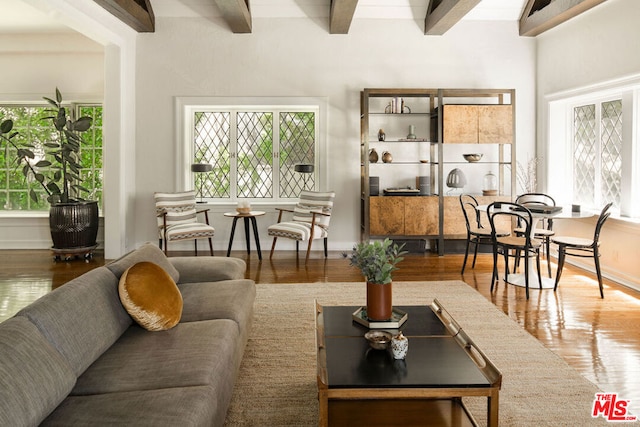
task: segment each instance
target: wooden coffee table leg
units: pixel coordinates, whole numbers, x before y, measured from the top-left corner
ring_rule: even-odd
[[[319,389],[319,415],[318,426],[323,427],[328,427],[329,423],[328,416],[328,398],[326,388],[325,390]]]
[[[488,416],[487,425],[490,427],[497,427],[499,423],[499,394],[498,390],[494,390],[488,398],[488,409],[487,418]]]

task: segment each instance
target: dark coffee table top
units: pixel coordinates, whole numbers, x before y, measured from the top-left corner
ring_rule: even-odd
[[[490,387],[494,385],[482,372],[465,349],[447,329],[429,306],[397,306],[408,314],[408,319],[401,329],[409,341],[409,350],[405,360],[394,360],[389,350],[372,350],[364,336],[368,329],[352,320],[351,314],[359,307],[355,306],[323,306],[324,333],[326,353],[326,364],[329,388],[358,388],[362,387],[401,388],[445,388]],[[398,330],[389,329],[393,334]]]

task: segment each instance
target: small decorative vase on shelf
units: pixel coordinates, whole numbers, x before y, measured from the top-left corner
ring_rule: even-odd
[[[369,153],[369,162],[372,163],[377,163],[379,159],[378,153],[376,152],[375,148],[372,148]]]
[[[402,330],[397,335],[392,337],[391,344],[391,348],[394,359],[405,359],[408,351],[408,344],[409,346],[408,339],[402,334]]]
[[[385,141],[386,137],[386,135],[383,129],[379,129],[378,134],[378,141]]]
[[[384,163],[391,163],[393,160],[392,154],[390,152],[386,151],[384,153],[383,151],[382,159]]]
[[[407,139],[415,139],[417,138],[415,134],[415,125],[410,125],[409,128],[409,134],[407,135]]]
[[[367,282],[367,291],[366,296],[367,306],[367,318],[374,321],[383,321],[391,319],[393,310],[392,305],[392,283],[380,284]]]

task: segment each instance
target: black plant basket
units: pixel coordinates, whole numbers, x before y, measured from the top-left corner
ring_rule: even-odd
[[[53,249],[86,249],[95,247],[99,222],[98,209],[98,205],[96,201],[88,201],[84,202],[64,203],[55,204],[51,206],[49,215],[50,229],[53,242]]]

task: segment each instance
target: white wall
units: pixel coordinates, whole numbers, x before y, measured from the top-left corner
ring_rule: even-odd
[[[538,127],[538,148],[540,153],[545,153],[547,145],[553,143],[548,136],[548,124],[549,120],[548,101],[563,92],[606,83],[640,73],[640,56],[637,51],[640,40],[640,27],[637,22],[640,15],[640,3],[636,0],[608,0],[608,1],[538,37],[537,71]],[[601,237],[603,269],[607,275],[631,286],[640,287],[640,231],[638,224],[611,219],[606,223]],[[592,237],[595,219],[576,221],[557,221],[555,227],[558,233]],[[553,193],[551,183],[547,184],[546,170],[541,171],[543,189]],[[584,266],[593,269],[593,262],[584,262]]]
[[[364,87],[516,88],[518,158],[525,160],[533,155],[535,136],[535,39],[518,37],[516,22],[462,22],[442,37],[424,36],[419,25],[413,21],[371,20],[354,22],[348,35],[329,35],[326,23],[305,19],[285,19],[253,20],[253,34],[232,34],[224,23],[200,19],[157,19],[156,33],[139,35],[137,50],[136,140],[135,241],[139,243],[156,240],[152,192],[175,190],[176,161],[175,156],[177,142],[174,103],[175,96],[318,96],[328,98],[328,127],[327,131],[329,176],[327,188],[337,191],[329,248],[333,250],[350,248],[359,238],[359,93]],[[213,223],[216,228],[215,249],[226,249],[231,221],[221,216],[230,206],[214,206]],[[266,227],[276,221],[275,212],[259,219],[263,249],[268,249],[271,243],[266,234]],[[243,235],[236,235],[234,248],[242,248]],[[278,249],[291,249],[285,242],[278,242]]]

